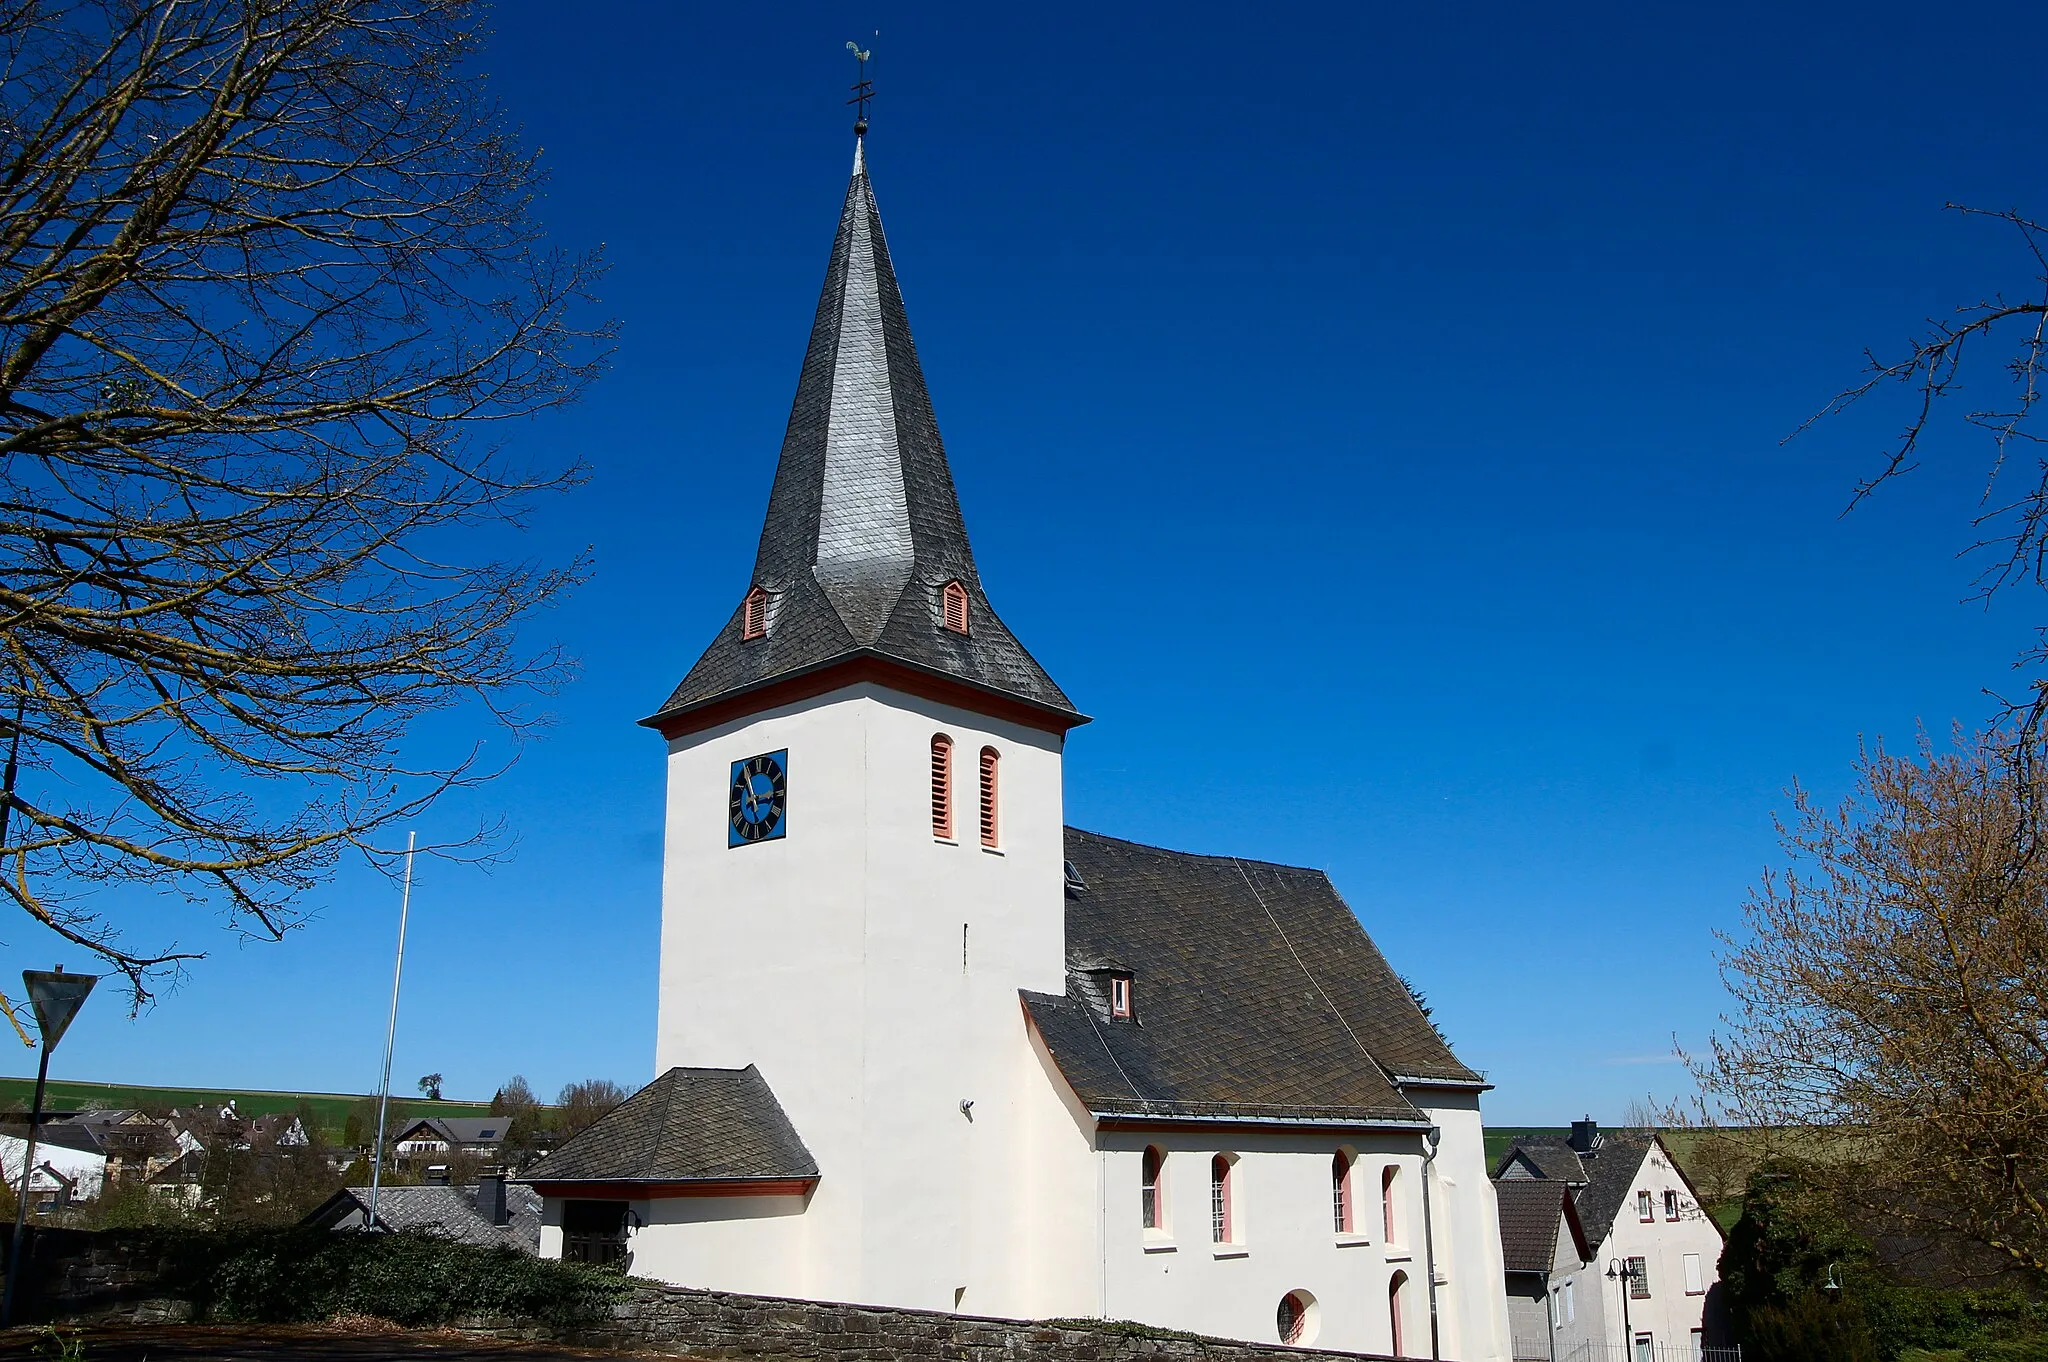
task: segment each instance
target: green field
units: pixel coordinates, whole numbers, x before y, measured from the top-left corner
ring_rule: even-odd
[[[88,1108],[138,1108],[155,1110],[196,1105],[221,1106],[232,1100],[241,1114],[255,1116],[296,1111],[302,1102],[312,1110],[323,1129],[336,1134],[343,1128],[351,1106],[369,1099],[359,1094],[223,1089],[167,1088],[52,1080],[46,1086],[45,1107],[51,1110],[74,1110]],[[479,1116],[488,1114],[488,1103],[448,1101],[434,1102],[394,1094],[390,1104],[390,1120],[423,1116]],[[0,1108],[27,1108],[33,1095],[34,1081],[32,1077],[0,1077]]]

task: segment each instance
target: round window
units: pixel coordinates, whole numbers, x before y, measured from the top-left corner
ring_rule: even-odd
[[[1313,1341],[1317,1330],[1317,1305],[1312,1293],[1298,1290],[1287,1293],[1280,1301],[1276,1318],[1277,1331],[1280,1342],[1292,1345],[1307,1345]]]

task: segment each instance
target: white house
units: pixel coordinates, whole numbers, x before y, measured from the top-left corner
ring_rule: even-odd
[[[1717,1267],[1726,1240],[1660,1137],[1652,1132],[1603,1133],[1588,1119],[1574,1122],[1568,1141],[1519,1140],[1500,1160],[1496,1175],[1516,1357],[1567,1362],[1606,1362],[1618,1356],[1641,1362],[1707,1358],[1723,1342]],[[1546,1264],[1540,1243],[1547,1232],[1553,1250]],[[1548,1232],[1536,1220],[1545,1209],[1551,1220]]]
[[[107,1154],[93,1134],[83,1127],[54,1123],[38,1128],[33,1163],[26,1185],[31,1208],[38,1211],[55,1210],[74,1203],[98,1198],[106,1178]],[[22,1134],[0,1133],[0,1175],[19,1196],[23,1185],[23,1164],[29,1148],[25,1128]]]
[[[1023,1318],[1104,1316],[1244,1339],[1431,1357],[1495,1360],[1509,1355],[1499,1240],[1481,1133],[1482,1077],[1457,1060],[1321,871],[1145,846],[1064,826],[1064,735],[1086,719],[995,614],[976,569],[859,147],[750,577],[722,631],[650,720],[669,748],[656,1081],[524,1174],[544,1196],[543,1256],[630,1260],[633,1272],[693,1286]]]

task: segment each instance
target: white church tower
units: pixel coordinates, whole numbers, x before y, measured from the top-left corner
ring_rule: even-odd
[[[754,1064],[819,1166],[831,1169],[802,1208],[801,1270],[792,1281],[787,1232],[758,1206],[718,1207],[703,1199],[665,1202],[671,1213],[725,1216],[730,1235],[696,1236],[693,1250],[718,1262],[717,1280],[740,1285],[734,1262],[760,1253],[763,1291],[996,1313],[1022,1305],[1033,1271],[1019,1206],[1025,1181],[995,1171],[1023,1169],[1033,1120],[1071,1124],[1023,1044],[1019,989],[1063,991],[1062,734],[1084,719],[993,611],[977,573],[861,154],[857,154],[777,470],[750,588],[724,629],[649,724],[669,739],[657,1069]],[[641,1261],[635,1270],[706,1281],[702,1272]]]

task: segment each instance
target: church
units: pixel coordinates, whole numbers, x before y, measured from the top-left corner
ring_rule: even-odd
[[[1506,1359],[1510,1350],[1496,1209],[1481,1138],[1482,1077],[1455,1057],[1324,873],[1230,856],[1169,851],[1064,824],[1064,735],[1087,720],[996,613],[977,570],[859,142],[752,569],[722,630],[646,724],[667,742],[656,1079],[524,1174],[544,1199],[543,1256],[627,1263],[632,1274],[700,1288],[1026,1319],[1100,1316],[1243,1340],[1415,1357]]]

